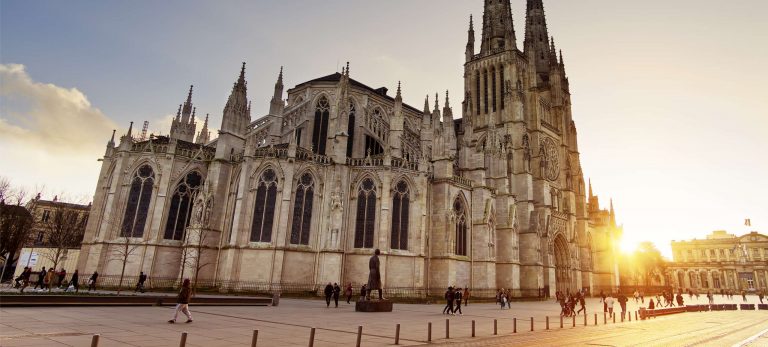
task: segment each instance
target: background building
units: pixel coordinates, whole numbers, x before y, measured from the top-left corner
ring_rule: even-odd
[[[516,296],[534,296],[559,290],[613,290],[618,284],[615,253],[619,232],[613,211],[601,210],[590,189],[588,197],[579,157],[576,126],[571,113],[570,91],[563,58],[548,34],[542,1],[528,0],[523,50],[518,49],[509,1],[485,1],[480,49],[476,51],[474,24],[470,17],[464,68],[465,89],[456,113],[448,94],[425,100],[423,110],[403,103],[400,84],[392,97],[386,87],[374,88],[353,79],[349,64],[341,72],[313,79],[289,89],[285,100],[281,68],[267,114],[252,120],[244,63],[224,108],[218,138],[211,139],[206,118],[198,135],[191,87],[184,103],[179,107],[168,136],[134,136],[132,127],[116,144],[114,134],[106,147],[78,269],[114,276],[126,265],[128,275],[143,271],[153,277],[176,278],[194,276],[221,283],[222,290],[235,289],[242,282],[281,284],[340,282],[365,283],[368,277],[368,259],[378,247],[382,252],[382,280],[386,288],[422,288],[441,292],[452,284],[490,293],[497,288],[510,288]]]
[[[759,290],[768,291],[768,236],[759,233],[754,231],[742,236],[736,236],[725,231],[715,231],[702,240],[672,241],[673,257],[674,261],[668,265],[668,276],[677,288],[704,291],[711,290],[718,291],[722,289],[729,290],[754,292]]]

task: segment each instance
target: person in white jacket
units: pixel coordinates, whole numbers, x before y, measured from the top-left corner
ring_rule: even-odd
[[[607,297],[605,303],[606,301],[607,308],[610,316],[613,316],[613,311],[614,299],[610,293]]]

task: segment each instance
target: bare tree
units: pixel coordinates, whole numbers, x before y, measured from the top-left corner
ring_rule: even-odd
[[[49,217],[38,222],[43,234],[43,242],[45,246],[49,247],[49,251],[45,252],[41,252],[43,257],[47,258],[52,264],[54,270],[62,260],[64,260],[69,250],[75,248],[79,247],[82,241],[89,213],[89,211],[76,208],[73,204],[56,201],[52,203]],[[49,291],[51,290],[53,281],[49,285]]]
[[[121,270],[119,282],[117,290],[117,295],[120,295],[122,289],[122,285],[124,280],[126,267],[131,257],[142,245],[140,242],[136,242],[134,237],[127,236],[121,236],[112,246],[111,256],[109,261],[119,261],[121,264]]]
[[[8,178],[4,177],[0,177],[0,257],[3,261],[2,271],[0,271],[0,280],[4,277],[8,266],[18,260],[16,254],[24,245],[30,241],[32,230],[34,220],[28,209],[22,206],[26,197],[26,190],[23,188],[14,188]]]
[[[189,267],[193,273],[194,278],[193,283],[193,294],[196,293],[200,272],[205,268],[213,264],[208,255],[209,251],[214,249],[212,242],[217,232],[210,229],[210,215],[213,204],[213,196],[207,181],[195,199],[190,226],[186,228],[184,239],[185,241],[182,250],[182,266],[179,280],[183,281],[186,269]]]

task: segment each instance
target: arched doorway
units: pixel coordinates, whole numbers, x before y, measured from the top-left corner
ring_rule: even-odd
[[[570,288],[569,259],[570,259],[568,246],[564,236],[562,234],[558,234],[554,240],[555,269],[556,289],[557,291],[564,292],[571,290],[576,290],[576,288]]]

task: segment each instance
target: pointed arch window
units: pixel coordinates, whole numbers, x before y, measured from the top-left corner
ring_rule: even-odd
[[[147,165],[142,165],[135,173],[131,183],[124,217],[121,228],[121,236],[126,237],[143,237],[144,230],[150,204],[155,175],[151,166]]]
[[[347,157],[351,158],[353,151],[355,130],[356,114],[356,109],[354,103],[350,101],[349,105],[348,124],[348,133],[347,152]]]
[[[457,198],[454,203],[453,207],[456,220],[455,223],[455,232],[456,236],[455,249],[455,255],[467,256],[467,230],[466,209],[463,202],[460,198]]]
[[[488,72],[487,70],[483,70],[483,81],[484,85],[483,88],[483,92],[484,112],[486,115],[489,111],[489,87],[488,76]]]
[[[186,227],[189,225],[194,199],[198,192],[202,182],[202,177],[197,171],[191,171],[177,186],[171,200],[169,211],[164,234],[164,239],[175,240],[182,240]]]
[[[373,179],[367,178],[363,180],[358,189],[354,245],[355,248],[373,248],[373,243],[376,213],[376,189]]]
[[[409,209],[409,191],[408,186],[405,181],[400,181],[395,187],[393,194],[392,211],[391,242],[391,249],[408,250]]]
[[[291,244],[309,245],[309,238],[311,226],[314,190],[314,183],[311,173],[306,173],[301,176],[298,182],[295,195],[291,235]]]
[[[475,114],[477,115],[481,114],[481,80],[480,73],[476,72],[475,78],[476,76],[476,84],[475,88],[476,92],[476,97],[475,99],[476,103]]]
[[[312,148],[313,152],[323,155],[326,155],[326,147],[330,107],[328,99],[323,95],[317,102],[313,125]]]
[[[257,188],[250,240],[252,242],[270,242],[273,226],[278,179],[273,169],[266,169],[260,177]]]
[[[495,67],[492,67],[490,73],[491,77],[491,81],[492,103],[492,111],[495,112],[497,111],[497,88],[496,71]]]
[[[505,105],[505,92],[512,92],[510,91],[505,91],[505,86],[504,69],[503,65],[499,67],[499,87],[501,92],[500,103],[500,109],[504,111]]]

